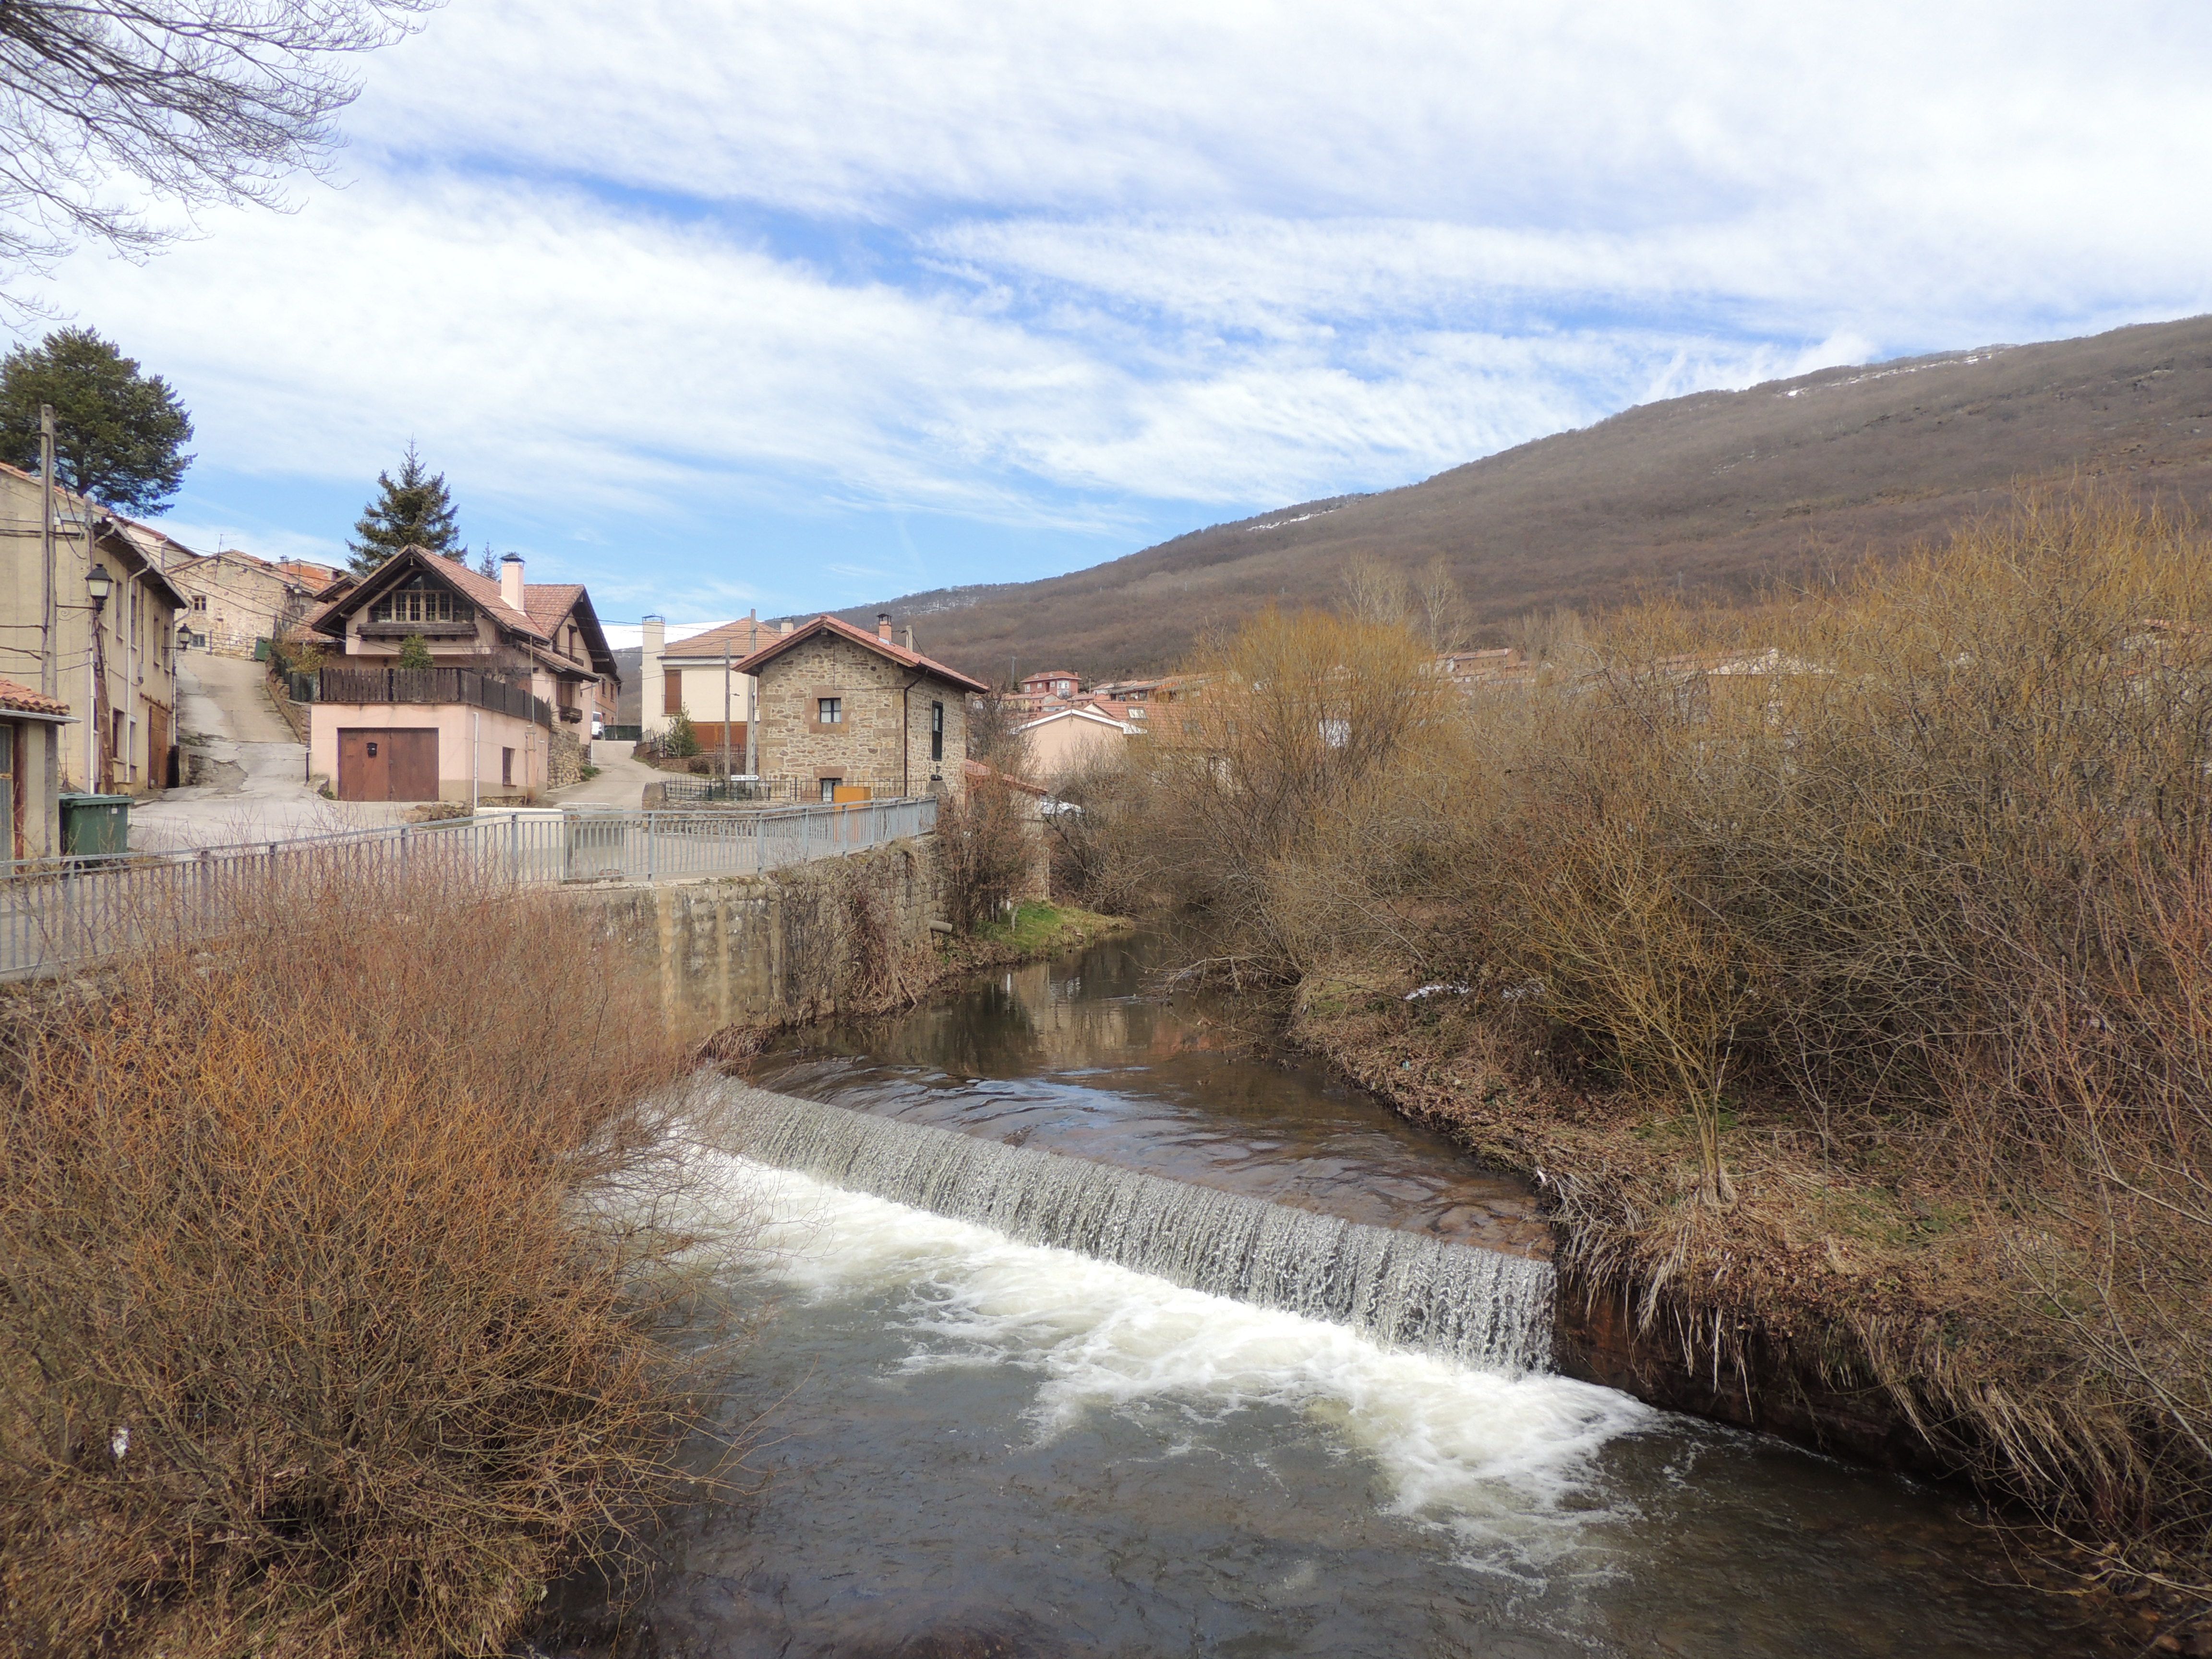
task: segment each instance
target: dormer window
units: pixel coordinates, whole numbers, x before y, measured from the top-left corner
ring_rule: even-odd
[[[462,604],[451,591],[421,579],[398,588],[371,603],[369,619],[372,623],[453,623],[467,619]]]

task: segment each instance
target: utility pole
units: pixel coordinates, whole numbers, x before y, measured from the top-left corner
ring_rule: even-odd
[[[748,677],[748,715],[745,763],[749,778],[758,779],[757,720],[757,678]],[[749,657],[758,651],[758,629],[757,609],[749,610]]]
[[[41,693],[51,699],[58,696],[57,590],[53,479],[56,422],[51,405],[40,405],[40,471],[42,489],[42,534]]]
[[[58,605],[54,523],[55,420],[51,405],[40,405],[40,468],[42,506],[41,695],[58,701]],[[46,773],[44,799],[47,851],[50,855],[61,852],[61,828],[58,819],[61,733],[58,726],[50,727],[46,746]]]
[[[726,791],[731,790],[731,754],[730,726],[732,715],[732,697],[730,636],[726,634],[723,657],[725,704],[721,733],[721,771]]]

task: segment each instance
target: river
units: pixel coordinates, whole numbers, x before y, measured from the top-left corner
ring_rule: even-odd
[[[1960,1498],[1546,1373],[1548,1241],[1525,1191],[1334,1079],[1240,1030],[1234,1006],[1158,990],[1162,941],[1141,935],[985,978],[903,1016],[811,1031],[755,1067],[764,1097],[736,1084],[724,1205],[767,1218],[731,1279],[732,1292],[771,1306],[730,1420],[764,1413],[757,1497],[694,1512],[673,1530],[647,1613],[663,1653],[725,1656],[2017,1656],[2095,1652],[2058,1604],[2008,1583],[2001,1551]]]

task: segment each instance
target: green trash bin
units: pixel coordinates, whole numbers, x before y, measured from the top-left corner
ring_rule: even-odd
[[[269,638],[260,637],[256,640],[252,654],[252,660],[258,663],[266,663],[270,658],[271,642]]]
[[[128,811],[131,797],[125,795],[66,793],[59,797],[64,854],[68,856],[119,854],[128,852]]]

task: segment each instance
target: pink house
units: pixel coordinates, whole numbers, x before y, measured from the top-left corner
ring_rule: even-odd
[[[507,554],[497,580],[476,574],[460,562],[409,547],[330,599],[307,624],[308,635],[339,654],[317,674],[309,770],[330,781],[338,799],[362,800],[528,800],[578,778],[593,729],[613,714],[620,678],[586,592],[578,584],[527,584],[521,557]],[[410,641],[418,641],[429,657],[429,667],[398,665]]]

